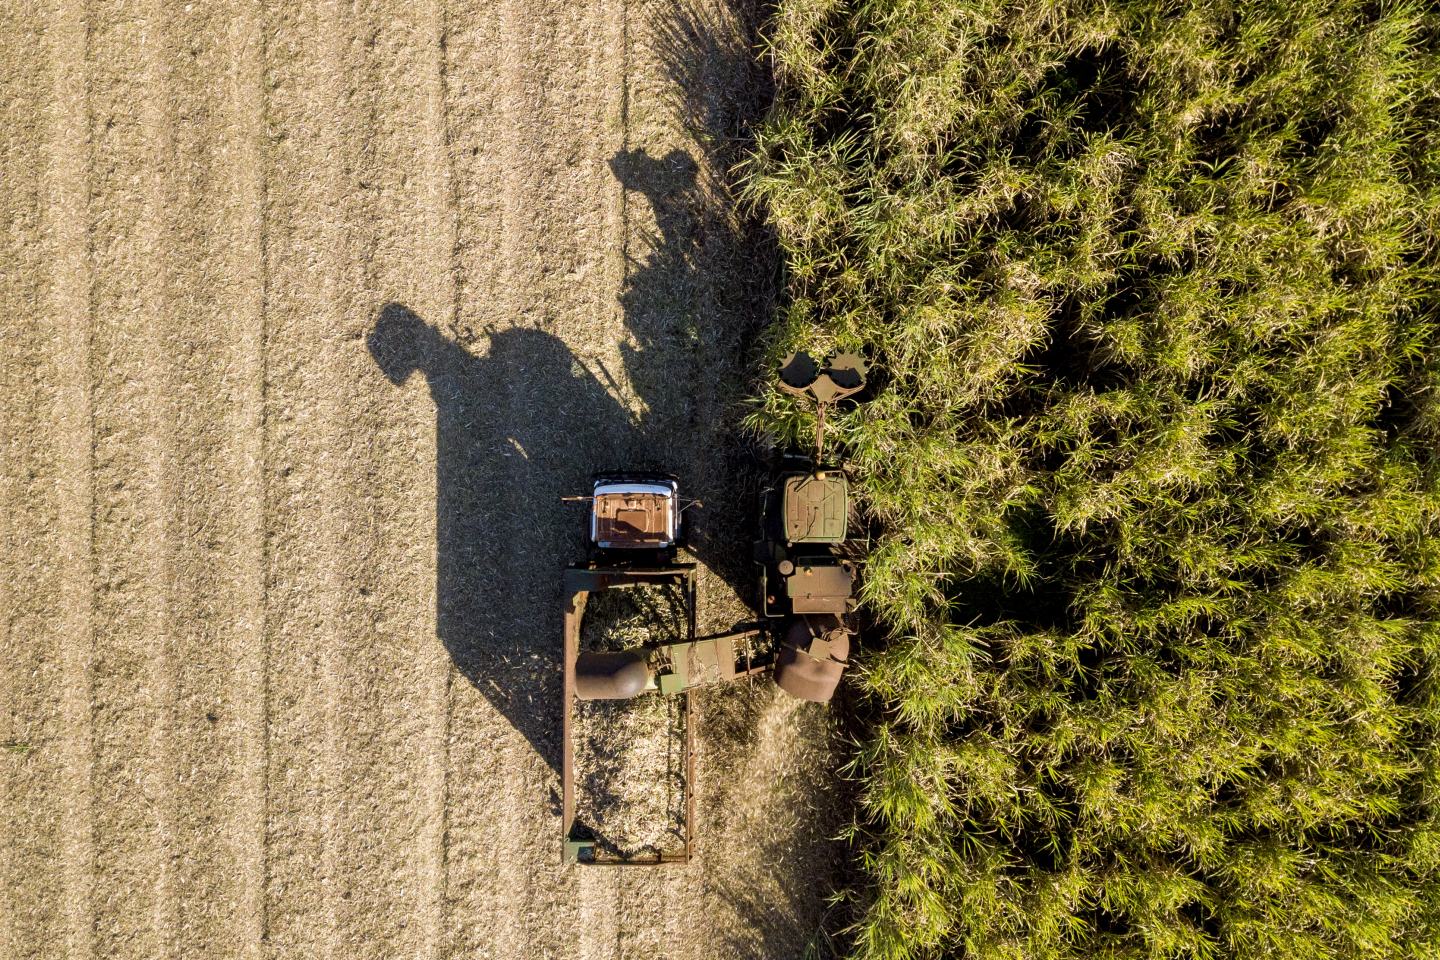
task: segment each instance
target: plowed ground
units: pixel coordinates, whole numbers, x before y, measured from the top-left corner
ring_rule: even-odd
[[[818,928],[834,852],[828,717],[761,685],[707,693],[700,703],[699,858],[685,867],[586,870],[559,862],[559,568],[578,553],[581,516],[557,502],[600,467],[662,465],[707,503],[695,522],[705,625],[723,628],[740,615],[748,483],[732,428],[743,391],[743,340],[762,315],[770,267],[716,185],[755,85],[745,16],[705,1],[399,0],[209,4],[143,0],[121,4],[26,0],[0,7],[0,303],[0,565],[0,958],[794,957]]]

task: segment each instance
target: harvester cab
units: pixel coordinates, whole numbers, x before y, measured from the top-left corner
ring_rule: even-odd
[[[678,483],[674,477],[653,473],[614,473],[596,475],[590,496],[564,497],[565,502],[589,502],[588,545],[592,560],[604,558],[614,562],[665,562],[673,559],[682,540],[683,514],[687,508],[703,505],[697,500],[683,501],[679,495]]]

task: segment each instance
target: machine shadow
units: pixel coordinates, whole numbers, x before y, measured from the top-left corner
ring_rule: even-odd
[[[750,85],[753,42],[750,19],[711,22],[678,16],[678,6],[650,38],[675,86],[676,110],[696,136],[695,151],[624,149],[610,159],[610,169],[627,194],[625,232],[627,259],[619,301],[627,336],[618,349],[625,378],[642,408],[636,415],[559,337],[534,329],[470,330],[442,331],[399,302],[383,304],[366,341],[375,363],[394,385],[423,375],[436,412],[436,631],[454,666],[557,773],[561,758],[562,679],[559,571],[583,555],[583,506],[562,506],[560,496],[587,492],[590,474],[605,469],[661,469],[678,476],[684,496],[701,498],[706,506],[688,517],[689,551],[736,596],[710,606],[711,630],[730,626],[755,601],[755,573],[750,556],[755,498],[764,476],[735,428],[747,394],[744,360],[752,338],[772,309],[777,279],[772,241],[759,225],[738,214],[722,175],[759,108]],[[746,919],[771,944],[803,942],[803,924]],[[753,709],[716,707],[749,727],[758,721]],[[742,101],[715,93],[726,88],[750,91]]]
[[[366,341],[373,358],[389,381],[400,386],[418,371],[427,383],[436,413],[436,631],[456,667],[558,773],[560,763],[561,693],[559,570],[583,556],[583,507],[562,505],[561,496],[587,492],[589,476],[602,470],[659,470],[676,474],[686,496],[726,495],[716,484],[697,483],[716,452],[713,437],[724,432],[704,405],[735,360],[706,330],[705,279],[696,207],[696,161],[680,150],[656,159],[634,150],[613,157],[610,167],[626,190],[644,194],[653,209],[657,233],[638,238],[642,256],[628,263],[620,301],[631,342],[619,345],[625,376],[645,407],[643,415],[632,414],[559,337],[536,329],[512,328],[489,334],[487,348],[476,354],[399,303],[384,304]],[[690,554],[741,592],[748,593],[751,573],[734,541],[744,541],[733,516],[704,509],[689,514]]]
[[[719,511],[704,509],[688,514],[689,552],[743,596],[750,592],[748,554],[722,484],[704,482],[723,427],[707,421],[709,395],[735,362],[705,330],[703,245],[697,217],[696,161],[678,149],[659,159],[634,150],[612,157],[611,168],[626,190],[644,195],[653,210],[656,232],[638,239],[643,255],[628,264],[620,301],[631,342],[619,345],[625,377],[646,406],[644,416],[634,416],[558,337],[536,329],[512,328],[490,334],[484,352],[473,352],[398,302],[382,306],[366,345],[386,378],[398,386],[419,372],[427,383],[436,414],[436,631],[456,667],[558,773],[560,761],[561,693],[559,570],[583,556],[583,507],[561,505],[561,496],[587,492],[589,476],[604,469],[659,470],[678,475],[684,495],[718,500]]]
[[[699,181],[701,166],[691,154],[677,148],[657,157],[639,149],[621,151],[610,159],[610,169],[627,193],[644,197],[645,207],[633,202],[626,209],[653,216],[653,228],[636,232],[620,300],[630,340],[619,345],[626,378],[647,409],[639,428],[647,450],[665,451],[665,469],[678,475],[684,494],[701,499],[706,506],[689,516],[688,552],[739,596],[752,600],[754,573],[749,561],[748,541],[754,533],[745,519],[750,499],[740,495],[750,468],[739,452],[735,435],[742,333],[733,313],[715,299],[715,285],[731,279],[710,259],[718,248],[729,248],[731,241],[706,214],[710,203]]]
[[[491,334],[487,351],[474,354],[401,304],[389,303],[382,308],[366,344],[385,377],[399,386],[417,372],[424,377],[436,410],[436,612],[438,636],[458,671],[519,731],[552,769],[558,769],[561,753],[560,613],[554,597],[560,567],[578,556],[580,517],[566,518],[560,496],[583,491],[591,466],[617,462],[635,429],[628,415],[558,337],[532,329],[509,329]]]

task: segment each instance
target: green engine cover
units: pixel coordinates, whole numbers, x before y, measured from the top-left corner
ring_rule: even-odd
[[[785,478],[782,503],[782,517],[786,540],[790,543],[840,543],[846,540],[848,507],[848,484],[843,474],[819,472],[811,475],[793,475]]]

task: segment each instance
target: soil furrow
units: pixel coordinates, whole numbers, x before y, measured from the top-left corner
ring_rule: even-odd
[[[496,467],[522,455],[494,430],[496,411],[507,409],[512,382],[490,355],[494,343],[512,341],[514,291],[507,257],[508,153],[503,88],[518,72],[500,41],[510,24],[505,5],[465,2],[447,5],[444,108],[451,134],[448,147],[455,203],[451,268],[456,280],[456,309],[452,318],[412,314],[394,336],[375,339],[377,362],[392,354],[405,358],[391,374],[430,403],[422,421],[433,433],[436,471],[429,494],[435,506],[435,638],[457,670],[448,695],[445,955],[459,957],[494,957],[496,904],[518,892],[497,881],[496,825],[511,805],[505,741],[516,736],[508,718],[515,712],[496,660],[501,642],[498,612],[503,601],[497,562],[511,533],[483,497],[506,482]]]
[[[6,225],[0,236],[0,390],[0,546],[0,955],[18,960],[48,955],[45,946],[64,940],[63,878],[53,867],[63,854],[64,716],[53,695],[62,680],[63,633],[53,614],[62,601],[63,569],[58,562],[57,439],[49,429],[58,409],[51,326],[39,321],[47,307],[45,195],[46,109],[50,94],[42,23],[33,11],[8,8],[0,12],[0,86],[10,94],[0,102],[0,122],[7,133],[0,141],[0,221]]]
[[[349,204],[351,230],[344,246],[359,253],[344,281],[351,292],[334,352],[344,405],[332,442],[340,446],[332,510],[339,514],[339,618],[341,797],[343,811],[337,869],[356,879],[340,910],[346,945],[376,956],[425,956],[438,949],[440,864],[437,860],[444,769],[437,736],[437,677],[443,683],[448,661],[435,639],[429,580],[434,529],[422,498],[434,476],[433,433],[424,429],[426,397],[392,389],[366,349],[367,334],[387,302],[404,302],[426,311],[442,311],[450,300],[444,268],[450,247],[444,234],[444,152],[434,110],[438,31],[431,6],[378,1],[360,8],[347,49],[346,69],[352,83],[358,149],[347,159],[362,186]]]
[[[138,79],[146,95],[132,109],[138,116],[141,147],[135,157],[144,197],[133,237],[146,271],[142,282],[132,273],[125,318],[114,327],[116,339],[134,337],[139,374],[131,373],[137,405],[115,408],[111,416],[140,431],[145,470],[144,494],[133,501],[135,516],[125,518],[125,533],[146,531],[127,546],[140,555],[119,561],[144,580],[115,588],[112,599],[129,607],[138,595],[145,610],[145,623],[136,622],[136,635],[123,637],[123,660],[142,650],[146,661],[136,701],[150,721],[146,743],[126,743],[116,761],[144,770],[154,849],[141,852],[154,860],[152,940],[159,954],[182,951],[181,906],[187,879],[181,875],[187,850],[178,836],[182,809],[180,755],[183,746],[176,725],[185,632],[207,627],[183,608],[181,577],[185,539],[186,491],[182,491],[178,383],[182,363],[176,350],[184,341],[172,327],[181,314],[158,308],[160,304],[184,304],[178,274],[196,251],[176,251],[180,227],[190,221],[180,209],[181,167],[178,154],[184,112],[174,100],[174,77],[168,56],[175,23],[165,0],[148,0],[139,9]],[[116,263],[134,269],[129,250]],[[119,696],[127,700],[133,691],[125,687]]]
[[[421,907],[424,926],[424,957],[440,960],[447,935],[446,896],[446,842],[448,819],[448,746],[450,734],[450,685],[454,668],[436,636],[434,563],[435,513],[423,507],[436,470],[434,431],[423,428],[429,421],[429,401],[417,384],[409,393],[402,421],[411,427],[408,455],[401,461],[411,465],[406,479],[407,503],[414,505],[414,518],[406,535],[413,546],[409,554],[407,595],[418,600],[412,632],[425,668],[424,736],[421,745],[423,769],[421,796]],[[459,316],[456,218],[458,214],[451,135],[446,109],[446,48],[448,24],[443,0],[431,0],[425,10],[428,33],[423,39],[425,142],[430,183],[424,214],[433,231],[433,252],[417,268],[429,276],[432,293],[442,296],[436,308],[445,328],[454,330]]]
[[[158,60],[160,10],[132,7],[128,17],[105,16],[99,7],[87,11],[94,28],[90,47],[92,264],[94,269],[92,398],[94,423],[96,623],[92,696],[94,731],[93,789],[96,839],[95,888],[97,952],[108,957],[154,957],[174,950],[175,914],[172,849],[174,768],[168,733],[174,679],[169,658],[170,520],[174,506],[166,353],[161,337],[168,269],[162,245],[171,128],[164,113],[164,75]]]
[[[64,926],[56,954],[81,960],[95,956],[95,893],[96,837],[91,773],[95,757],[92,701],[95,613],[95,440],[92,391],[94,294],[91,261],[93,235],[88,231],[94,211],[88,149],[93,120],[88,90],[89,35],[82,9],[60,0],[47,13],[45,53],[52,87],[52,107],[45,124],[42,272],[48,285],[41,313],[52,356],[55,390],[56,517],[54,551],[58,591],[53,620],[58,640],[60,731],[57,746],[61,767],[59,795],[46,800],[41,815],[58,819],[60,834],[59,868]]]
[[[549,297],[549,272],[559,266],[552,258],[557,236],[585,230],[586,208],[573,205],[563,230],[540,213],[566,191],[556,174],[555,119],[549,100],[571,73],[555,67],[574,57],[564,30],[568,16],[584,16],[589,6],[528,3],[523,7],[507,2],[501,50],[513,73],[507,73],[499,95],[509,122],[503,154],[505,169],[504,257],[507,275],[519,295],[506,336],[526,338],[553,358],[547,363],[532,350],[497,350],[498,337],[490,339],[488,358],[507,383],[497,425],[501,439],[518,443],[520,449],[492,471],[500,485],[498,502],[485,508],[502,510],[500,554],[511,577],[522,583],[546,584],[558,553],[554,529],[522,522],[538,503],[557,503],[565,485],[573,432],[542,428],[540,410],[568,402],[564,395],[552,399],[561,362],[572,353],[562,337],[552,336],[570,304]],[[554,847],[545,843],[545,796],[558,794],[560,784],[552,768],[558,755],[558,661],[554,660],[553,630],[555,602],[536,610],[538,599],[552,592],[508,589],[499,583],[495,645],[485,653],[503,668],[494,674],[514,710],[525,709],[529,742],[509,734],[501,756],[502,775],[495,799],[503,812],[490,842],[495,858],[492,874],[526,905],[518,911],[500,897],[490,899],[492,955],[500,960],[521,960],[551,922],[556,866]],[[593,132],[582,125],[566,147],[570,160]],[[582,115],[591,102],[582,96],[567,100],[568,111]],[[545,631],[536,637],[526,627]]]
[[[262,960],[266,935],[268,707],[267,661],[266,436],[266,292],[265,183],[266,89],[264,81],[264,36],[259,2],[241,4],[225,30],[224,108],[229,132],[224,149],[231,161],[224,166],[223,190],[234,199],[227,211],[231,230],[226,253],[233,318],[226,363],[233,372],[227,457],[233,465],[235,508],[231,651],[233,692],[230,702],[236,744],[231,817],[236,884],[233,907],[235,926],[234,955],[242,960]]]
[[[156,354],[166,472],[159,503],[171,506],[166,545],[167,622],[176,624],[156,686],[174,691],[158,752],[169,757],[171,809],[164,818],[171,826],[176,950],[184,955],[215,956],[243,941],[249,921],[240,909],[247,900],[241,863],[256,819],[246,794],[246,705],[238,696],[253,673],[254,638],[243,571],[247,569],[245,482],[253,471],[238,448],[237,400],[251,371],[246,353],[258,305],[254,251],[246,251],[255,204],[243,191],[255,172],[235,169],[236,154],[258,133],[230,116],[231,20],[202,7],[177,5],[163,10],[165,30],[155,30],[157,60],[165,66],[152,81],[179,122],[172,123],[165,166],[173,172],[161,208],[167,213],[156,259],[166,263],[164,301],[182,308],[151,311],[158,330]],[[236,263],[237,252],[250,254],[249,265]]]
[[[352,172],[346,162],[350,130],[341,14],[336,3],[316,4],[298,2],[265,7],[265,83],[267,90],[267,187],[264,200],[266,289],[264,451],[267,582],[265,627],[268,707],[266,929],[269,956],[334,959],[342,954],[340,909],[352,880],[339,872],[343,824],[339,676],[340,515],[332,508],[343,463],[337,440],[346,386],[335,361],[335,343],[342,335],[347,307],[342,268],[354,258],[343,226]]]

